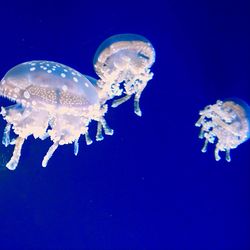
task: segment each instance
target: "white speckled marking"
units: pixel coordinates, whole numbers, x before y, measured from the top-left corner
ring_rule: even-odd
[[[47,73],[52,73],[52,70],[47,70]]]
[[[65,78],[67,76],[63,73],[61,73],[61,77]]]
[[[17,93],[21,90],[19,88],[15,88],[14,91],[16,93]]]
[[[87,83],[84,84],[86,85],[84,86],[89,87],[89,84]]]
[[[73,77],[73,80],[76,82],[78,82],[78,79],[75,77]]]
[[[25,91],[24,93],[24,97],[27,99],[31,98],[30,97],[30,95],[28,91]]]
[[[6,80],[2,80],[1,83],[3,86],[5,84]]]
[[[30,71],[34,71],[36,68],[35,67],[31,67],[30,70]]]
[[[66,92],[68,89],[69,88],[65,85],[63,85],[62,88],[62,90]]]

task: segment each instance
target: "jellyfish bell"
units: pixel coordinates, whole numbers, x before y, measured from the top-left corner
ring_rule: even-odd
[[[98,84],[97,82],[99,81],[95,78],[88,75],[84,75],[91,83],[92,85],[96,87],[96,88],[98,88]],[[98,91],[98,89],[97,89],[97,93]]]
[[[215,150],[214,152],[216,161],[220,160],[219,151],[226,151],[226,159],[229,163],[231,161],[230,150],[236,148],[245,141],[249,139],[250,135],[250,108],[248,104],[242,100],[237,98],[231,98],[224,101],[217,100],[216,104],[206,106],[204,110],[200,111],[200,116],[199,120],[194,124],[198,127],[201,127],[199,138],[201,139],[205,139],[204,145],[201,152],[206,152],[208,143],[215,143]]]
[[[14,67],[7,72],[1,82],[1,94],[2,96],[21,104],[25,107],[35,106],[39,106],[40,109],[56,109],[57,112],[67,112],[69,108],[74,107],[74,112],[81,114],[81,112],[88,110],[89,106],[96,104],[99,102],[98,96],[96,90],[89,81],[80,73],[65,65],[54,62],[46,61],[32,61],[30,62],[22,63]]]
[[[42,166],[46,166],[49,160],[59,145],[74,143],[74,152],[76,156],[78,152],[78,140],[81,135],[85,135],[87,144],[91,143],[88,133],[88,125],[91,120],[97,120],[102,130],[102,124],[105,124],[104,115],[106,111],[101,106],[96,89],[86,77],[75,70],[65,65],[59,63],[48,61],[29,61],[31,62],[22,63],[9,70],[0,82],[0,96],[7,98],[17,103],[11,106],[1,108],[1,114],[7,123],[4,132],[2,143],[6,146],[13,144],[15,145],[14,151],[12,157],[6,166],[9,170],[14,170],[18,164],[23,143],[28,136],[32,135],[43,140],[48,137],[54,142],[43,159]],[[10,134],[11,128],[17,134],[17,138],[13,140],[10,139]]]
[[[100,79],[97,83],[102,90],[102,98],[104,101],[125,94],[122,98],[113,101],[112,107],[116,107],[131,98],[132,95],[135,95],[134,102],[134,112],[141,117],[141,111],[139,105],[139,100],[142,92],[146,86],[148,81],[152,79],[153,74],[150,69],[155,60],[155,51],[151,43],[147,39],[142,36],[134,34],[121,34],[110,37],[100,45],[95,54],[93,62],[95,70]]]
[[[237,98],[231,98],[230,100],[235,102],[244,110],[245,118],[246,123],[247,121],[246,128],[248,125],[248,131],[247,136],[245,141],[249,139],[250,137],[250,107],[244,100]]]

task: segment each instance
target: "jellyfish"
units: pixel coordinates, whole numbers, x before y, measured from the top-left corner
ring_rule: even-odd
[[[56,62],[46,61],[30,61],[18,65],[9,70],[0,82],[0,96],[7,98],[16,103],[8,107],[1,107],[1,114],[7,123],[3,135],[2,142],[6,147],[10,145],[15,145],[12,157],[5,167],[11,170],[16,169],[21,155],[21,150],[25,140],[31,135],[42,140],[50,137],[53,143],[44,157],[41,166],[46,167],[49,160],[59,145],[69,144],[74,143],[74,152],[77,156],[79,148],[78,140],[81,135],[85,135],[86,143],[89,145],[92,141],[89,136],[88,131],[88,127],[91,120],[98,121],[99,131],[97,136],[101,137],[101,130],[104,129],[105,134],[112,134],[112,130],[108,126],[103,116],[107,111],[100,103],[96,88],[86,77],[77,71],[65,65]],[[17,136],[14,140],[10,138],[10,134],[11,128]]]
[[[16,103],[8,107],[1,107],[1,114],[6,122],[6,124],[3,134],[2,142],[5,146],[14,145],[14,150],[11,158],[6,165],[8,169],[12,170],[16,169],[20,159],[22,147],[25,141],[29,136],[33,135],[35,139],[44,140],[49,137],[53,143],[44,157],[41,166],[46,167],[49,160],[60,145],[69,144],[74,144],[74,154],[77,155],[79,150],[79,145],[78,141],[81,135],[84,135],[87,145],[92,143],[88,130],[91,120],[98,122],[96,137],[97,142],[103,139],[102,131],[107,135],[112,135],[113,131],[108,125],[104,117],[108,110],[108,106],[107,101],[117,97],[122,97],[113,101],[112,107],[116,107],[129,99],[134,95],[134,112],[141,117],[141,112],[139,104],[140,97],[142,92],[153,75],[150,69],[155,60],[155,52],[153,47],[147,39],[141,36],[133,34],[122,34],[111,37],[103,42],[99,47],[94,57],[94,67],[99,79],[84,75],[73,69],[60,63],[42,60],[25,62],[18,65],[9,70],[0,82],[0,96],[7,98]],[[17,138],[10,139],[10,133],[13,130]]]
[[[208,143],[215,143],[215,149],[214,153],[216,161],[218,161],[221,159],[220,155],[220,151],[224,151],[226,155],[225,156],[226,161],[231,162],[230,150],[238,147],[242,143],[249,139],[250,135],[250,108],[247,103],[240,99],[233,98],[222,101],[218,100],[215,105],[209,105],[203,110],[199,112],[200,116],[199,120],[195,124],[197,127],[201,127],[199,138],[201,139],[205,139],[204,145],[201,152],[206,152],[207,150]]]
[[[120,34],[118,35],[112,36],[104,41],[98,48],[95,54],[93,61],[95,72],[101,78],[95,83],[99,88],[98,95],[101,103],[104,103],[108,100],[116,97],[120,97],[119,99],[115,99],[112,104],[112,107],[116,107],[128,100],[134,95],[134,113],[141,117],[142,113],[139,104],[140,97],[142,92],[147,85],[148,81],[152,79],[153,73],[149,71],[155,60],[155,51],[152,45],[145,37],[134,34]]]

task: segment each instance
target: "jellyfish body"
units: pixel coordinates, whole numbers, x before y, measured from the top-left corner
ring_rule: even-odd
[[[4,133],[2,141],[5,146],[15,144],[14,151],[12,157],[6,166],[9,170],[14,170],[18,163],[21,153],[22,146],[26,138],[31,135],[42,140],[48,137],[54,142],[43,159],[42,166],[46,166],[48,161],[59,145],[74,143],[74,153],[78,154],[78,140],[81,135],[85,135],[87,144],[91,143],[88,133],[88,124],[92,119],[97,121],[105,127],[104,113],[107,111],[101,107],[96,89],[87,78],[75,70],[69,67],[59,63],[48,61],[32,61],[20,64],[8,71],[0,83],[0,95],[17,103],[9,107],[2,107],[1,114],[7,123]],[[17,134],[17,138],[13,140],[10,139],[10,132],[11,128]]]
[[[208,143],[214,143],[216,144],[214,153],[216,161],[220,160],[219,151],[226,151],[226,159],[229,163],[231,161],[230,154],[230,150],[236,148],[242,143],[249,139],[250,135],[250,107],[243,101],[239,99],[230,99],[223,101],[218,100],[216,104],[207,106],[204,110],[200,111],[200,119],[194,124],[198,127],[201,127],[199,138],[206,140],[202,149],[202,152],[206,152]]]
[[[130,99],[132,95],[135,95],[134,102],[134,112],[139,116],[141,116],[141,112],[139,104],[139,100],[142,92],[146,86],[148,81],[153,78],[153,74],[149,71],[155,60],[155,51],[151,43],[147,39],[142,36],[133,34],[119,34],[121,35],[116,35],[109,38],[102,43],[97,50],[93,61],[94,67],[97,74],[100,78],[97,82],[97,84],[101,90],[99,94],[100,101],[104,103],[109,99],[113,99],[115,97],[123,95],[124,96],[113,101],[112,107],[116,107]]]

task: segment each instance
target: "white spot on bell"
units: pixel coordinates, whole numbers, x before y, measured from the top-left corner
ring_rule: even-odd
[[[67,76],[63,73],[61,73],[61,77],[65,78]]]
[[[47,70],[47,73],[52,73],[52,70]]]
[[[84,84],[86,85],[84,86],[89,87],[89,84],[87,83]]]
[[[65,91],[65,93],[68,89],[69,88],[65,85],[62,86],[63,91]]]
[[[24,97],[27,99],[31,98],[30,97],[30,93],[27,91],[24,92]]]
[[[15,88],[14,91],[16,93],[18,93],[20,89],[19,88]]]
[[[73,80],[76,82],[78,82],[78,79],[75,77],[73,77]]]
[[[35,67],[31,67],[30,70],[30,71],[34,71],[36,68]]]

